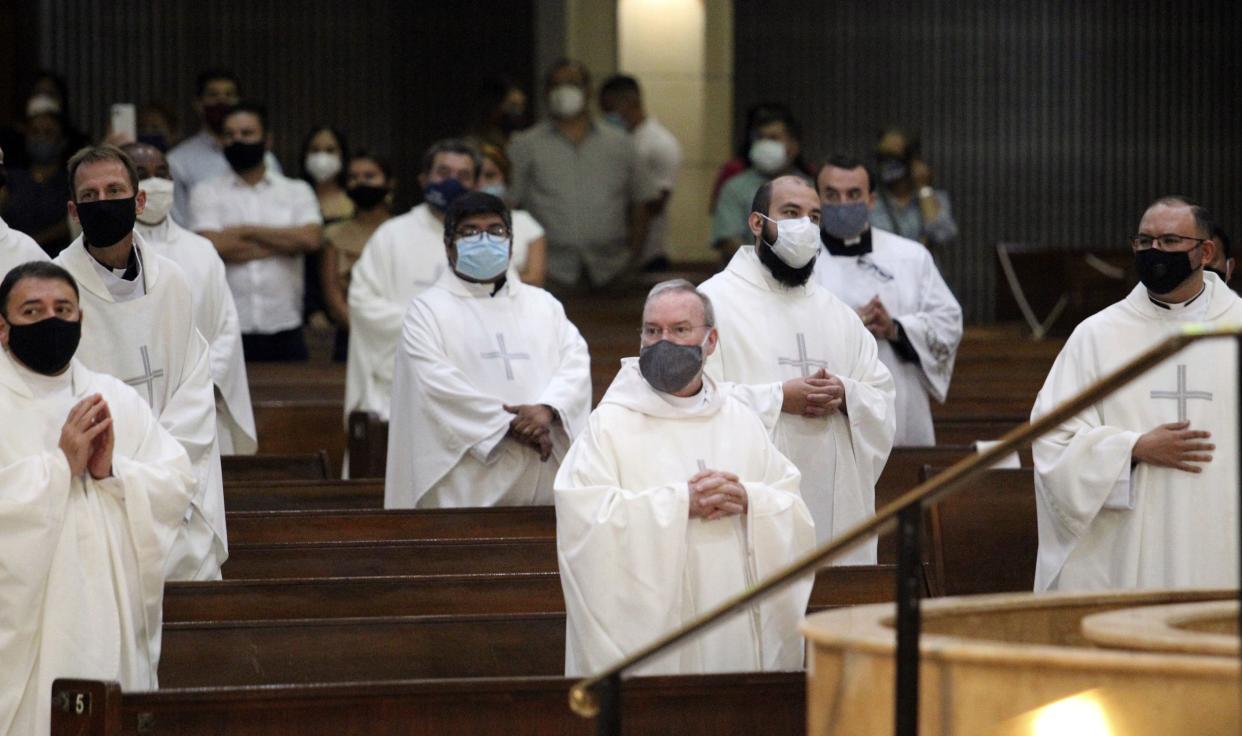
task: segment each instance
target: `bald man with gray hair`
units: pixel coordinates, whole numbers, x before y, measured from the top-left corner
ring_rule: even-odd
[[[762,417],[753,410],[753,389],[715,381],[703,371],[705,359],[719,348],[712,300],[685,280],[663,282],[650,291],[644,307],[638,358],[623,359],[620,371],[564,460],[554,483],[560,570],[567,608],[566,671],[571,677],[594,672],[743,590],[756,579],[775,571],[815,546],[814,522],[799,493],[801,477],[796,467],[777,450],[769,435],[772,416]],[[807,578],[742,616],[735,617],[647,668],[644,674],[658,674],[797,669],[802,665],[802,643],[795,627],[809,599],[811,580]]]

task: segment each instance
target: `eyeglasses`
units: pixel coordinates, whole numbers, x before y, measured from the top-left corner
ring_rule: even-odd
[[[1139,234],[1131,237],[1129,241],[1132,248],[1137,251],[1146,250],[1156,246],[1160,250],[1175,250],[1185,241],[1193,241],[1196,245],[1207,241],[1211,238],[1197,238],[1175,234],[1166,234],[1155,236]]]
[[[669,328],[665,328],[652,325],[647,325],[641,328],[639,332],[643,340],[649,342],[653,342],[662,339],[665,334],[669,334],[677,340],[686,340],[690,338],[696,330],[708,326],[706,325],[690,325],[682,324]]]
[[[455,230],[455,238],[472,242],[478,242],[484,233],[497,238],[505,238],[509,237],[510,232],[509,228],[502,224],[494,224],[485,228],[481,228],[474,226],[464,226]]]

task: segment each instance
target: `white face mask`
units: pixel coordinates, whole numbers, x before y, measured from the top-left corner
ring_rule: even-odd
[[[775,243],[771,244],[772,251],[785,263],[793,268],[802,268],[815,257],[820,247],[820,228],[808,216],[795,219],[776,220],[761,214],[763,218],[776,223],[778,234]]]
[[[341,171],[342,165],[340,155],[328,152],[312,152],[307,155],[305,162],[305,170],[317,183],[321,183],[337,175]]]
[[[583,110],[585,103],[585,94],[580,87],[570,84],[562,84],[553,88],[549,94],[549,106],[551,114],[555,117],[563,119],[575,117]]]
[[[146,193],[146,202],[142,213],[137,215],[137,221],[147,225],[155,225],[164,221],[173,206],[174,196],[174,182],[165,178],[153,177],[141,180],[139,186],[140,190]]]
[[[785,168],[787,152],[784,143],[775,140],[761,139],[753,142],[749,154],[752,165],[760,172],[769,175],[775,174]]]

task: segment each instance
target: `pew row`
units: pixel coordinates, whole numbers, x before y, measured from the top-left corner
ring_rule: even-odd
[[[225,507],[230,512],[253,511],[309,511],[383,509],[384,485],[382,480],[322,480],[282,479],[268,480],[227,481],[224,486]]]
[[[57,679],[53,685],[52,736],[217,736],[224,733],[233,736],[408,736],[412,734],[468,734],[485,736],[588,736],[596,731],[594,722],[577,717],[568,709],[567,694],[575,680],[557,677],[452,679],[254,687],[216,687],[123,694],[115,683]],[[626,735],[673,733],[689,736],[741,736],[762,733],[805,734],[805,674],[798,672],[626,678],[621,700]]]
[[[565,612],[560,576],[555,570],[542,572],[348,578],[266,579],[168,583],[164,592],[164,623],[436,615],[449,615],[459,613],[514,613]],[[831,567],[817,572],[809,606],[813,609],[892,601],[896,569],[891,565]]]
[[[333,477],[331,462],[325,449],[317,452],[281,455],[274,454],[262,455],[223,455],[221,459],[223,479],[226,485],[233,483],[251,483],[259,481],[304,480],[326,480]]]
[[[555,514],[552,506],[456,509],[301,511],[261,511],[228,513],[227,521],[230,544],[371,541],[390,541],[420,539],[451,539],[489,537],[555,537]]]
[[[230,556],[221,569],[225,580],[282,579],[381,576],[455,575],[492,573],[557,572],[558,566],[554,539],[546,537],[517,539],[441,539],[377,542],[320,542],[297,544],[230,544]]]
[[[343,402],[341,398],[327,399],[312,397],[325,395],[318,389],[308,389],[312,398],[281,400],[255,400],[253,405],[259,444],[258,451],[260,455],[282,455],[315,453],[326,450],[333,468],[342,467],[346,445]],[[343,396],[343,388],[338,395]]]

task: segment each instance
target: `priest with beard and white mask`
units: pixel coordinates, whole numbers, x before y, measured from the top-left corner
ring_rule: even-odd
[[[777,449],[768,434],[780,402],[773,400],[765,417],[754,412],[748,389],[717,381],[703,373],[704,357],[719,349],[712,301],[685,280],[673,280],[654,286],[644,305],[639,358],[628,358],[561,466],[555,489],[558,558],[567,609],[566,675],[583,676],[596,672],[736,595],[815,547],[814,522],[799,493],[800,473]],[[800,669],[804,648],[796,626],[804,616],[813,581],[809,576],[642,667],[643,675]]]
[[[180,267],[150,250],[134,230],[135,220],[145,205],[145,195],[139,188],[137,171],[128,155],[111,145],[83,148],[68,162],[71,193],[68,212],[81,226],[84,233],[54,260],[71,273],[81,289],[81,303],[92,316],[86,323],[77,357],[88,368],[117,377],[134,388],[148,403],[160,423],[185,449],[194,470],[196,485],[193,501],[169,559],[169,580],[217,580],[227,552],[223,488],[208,345],[195,326],[191,287]]]
[[[1190,346],[1035,442],[1034,448],[1039,544],[1035,581],[1036,591],[1166,588],[1220,588],[1238,584],[1238,516],[1237,415],[1238,365],[1235,340],[1206,340]],[[1204,271],[1216,255],[1212,218],[1204,208],[1179,195],[1160,198],[1146,210],[1131,241],[1140,282],[1126,298],[1080,323],[1067,341],[1036,400],[1031,420],[1050,413],[1060,404],[1187,325],[1242,326],[1242,301],[1216,274]]]
[[[895,404],[896,420],[895,446],[935,446],[931,401],[945,402],[963,329],[962,309],[941,276],[928,249],[920,243],[868,225],[868,217],[877,200],[868,171],[859,160],[835,155],[822,167],[816,181],[822,205],[820,224],[823,252],[817,257],[813,279],[856,311],[877,341],[879,358],[892,374],[896,390]]]
[[[168,214],[172,211],[175,188],[170,169],[162,152],[156,147],[143,143],[132,143],[121,147],[134,162],[140,178],[139,187],[146,195],[146,204],[138,216],[136,228],[149,250],[174,262],[184,271],[191,285],[196,325],[209,346],[211,374],[214,386],[219,450],[221,455],[253,455],[257,450],[257,434],[242,347],[240,328],[235,303],[227,282],[224,265],[211,241],[178,225]]]
[[[707,359],[706,372],[717,380],[743,384],[780,384],[781,412],[774,431],[775,446],[798,467],[803,479],[801,494],[813,516],[819,544],[875,514],[874,486],[892,447],[894,432],[894,386],[891,374],[878,358],[876,342],[853,309],[811,279],[820,242],[819,232],[820,200],[812,184],[798,176],[784,176],[762,185],[755,195],[748,223],[757,245],[740,247],[724,271],[699,286],[716,304],[721,346]],[[877,556],[875,539],[837,559],[837,564],[875,564]]]
[[[165,562],[189,504],[195,481],[184,449],[156,421],[142,397],[114,377],[89,370],[75,358],[83,317],[72,276],[58,266],[42,260],[17,266],[0,283],[0,414],[4,419],[0,441],[0,664],[0,734],[49,734],[52,681],[58,677],[117,681],[126,690],[155,690],[161,637]]]
[[[586,422],[591,400],[590,360],[585,342],[556,299],[542,289],[523,284],[508,274],[512,237],[510,213],[501,199],[474,191],[457,199],[446,213],[443,236],[449,268],[434,285],[413,299],[406,313],[396,356],[385,484],[385,508],[429,508],[551,504],[553,478],[570,443]]]
[[[45,251],[28,235],[12,228],[0,217],[0,278],[17,265],[32,261],[45,261],[49,260]],[[0,148],[0,189],[5,187],[7,178],[4,163],[4,152]]]
[[[461,139],[445,139],[432,144],[424,154],[418,179],[425,200],[405,214],[389,219],[374,232],[352,269],[348,297],[350,325],[345,404],[345,420],[352,411],[373,412],[386,421],[389,417],[393,386],[394,357],[401,342],[403,319],[412,298],[438,281],[448,269],[444,248],[445,212],[455,200],[474,188],[482,164],[479,152]]]

